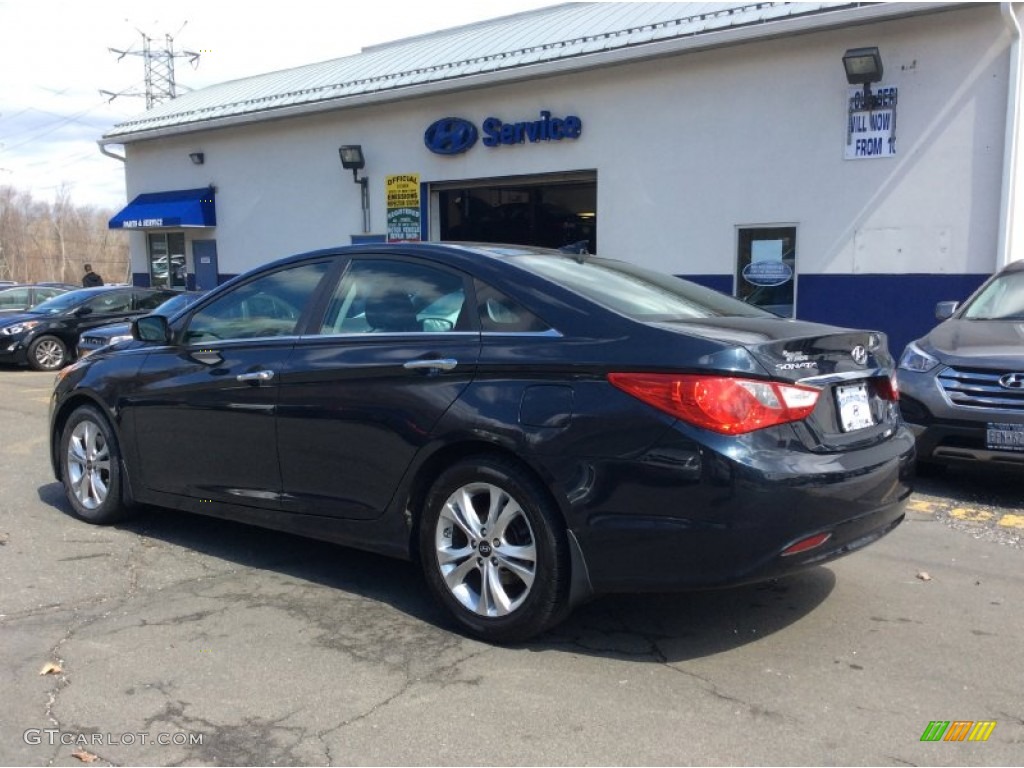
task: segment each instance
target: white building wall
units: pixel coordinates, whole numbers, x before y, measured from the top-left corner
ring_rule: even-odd
[[[598,172],[598,250],[677,274],[732,274],[738,225],[796,224],[799,273],[987,273],[995,267],[1004,138],[1009,34],[994,3],[962,10],[816,33],[503,86],[131,144],[127,146],[128,194],[215,185],[218,227],[189,235],[217,239],[221,273],[236,273],[279,256],[348,242],[362,227],[358,187],[338,162],[337,147],[362,143],[367,160],[374,232],[385,230],[384,176],[417,172],[427,182],[584,170]],[[878,45],[887,72],[882,84],[899,87],[896,158],[844,161],[847,87],[840,58],[847,47]],[[582,138],[491,149],[479,143],[465,155],[435,156],[423,146],[423,130],[436,119],[453,114],[479,124],[491,114],[507,121],[536,120],[541,109],[583,118]],[[144,236],[135,232],[132,243],[134,271],[145,272]],[[205,165],[191,165],[188,153],[204,151]]]

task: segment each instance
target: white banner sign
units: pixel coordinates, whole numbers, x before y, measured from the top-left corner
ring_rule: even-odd
[[[879,86],[871,95],[871,109],[866,108],[863,87],[851,87],[848,92],[848,108],[845,159],[849,160],[885,157],[893,157],[896,153],[896,138],[897,88],[893,86]]]

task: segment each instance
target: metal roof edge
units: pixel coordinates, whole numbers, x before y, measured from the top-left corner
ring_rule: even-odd
[[[631,47],[598,52],[393,89],[249,112],[114,135],[106,135],[98,141],[100,146],[123,145],[166,137],[196,133],[425,97],[456,91],[481,88],[540,77],[547,77],[749,42],[779,38],[827,29],[861,25],[883,20],[990,5],[967,1],[960,2],[941,2],[857,3],[831,10],[780,20],[725,29],[693,36],[663,40]]]

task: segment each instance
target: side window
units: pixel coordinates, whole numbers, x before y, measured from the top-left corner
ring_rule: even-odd
[[[42,301],[53,297],[62,293],[62,290],[51,288],[36,288],[36,302],[38,303]]]
[[[298,331],[298,323],[313,297],[315,291],[327,270],[326,261],[278,270],[240,285],[191,317],[183,339],[187,343],[203,343],[220,340],[256,338],[295,335]]]
[[[530,311],[493,287],[477,280],[475,284],[480,327],[483,332],[530,333],[537,333],[550,330],[550,326]]]
[[[12,289],[0,292],[0,308],[20,308],[29,306],[29,288],[22,289]],[[40,296],[40,300],[43,298],[49,298]]]
[[[139,311],[151,311],[170,298],[176,295],[176,292],[168,291],[160,291],[162,292],[144,293],[140,293],[136,294],[136,306]]]
[[[89,301],[86,306],[90,308],[94,314],[107,314],[125,312],[131,312],[132,296],[130,292],[115,291],[102,293]]]
[[[357,259],[350,265],[336,291],[319,332],[323,334],[378,333],[440,333],[466,329],[468,320],[464,315],[465,295],[463,280],[460,276],[426,265],[409,262],[378,259]]]

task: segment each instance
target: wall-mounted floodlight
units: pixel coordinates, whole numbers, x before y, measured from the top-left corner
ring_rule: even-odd
[[[865,47],[846,50],[842,58],[848,83],[852,85],[863,85],[864,93],[864,106],[870,110],[873,106],[873,100],[869,84],[879,82],[883,77],[883,66],[878,47]]]
[[[358,171],[365,167],[365,160],[361,145],[346,145],[340,147],[338,151],[343,168],[347,170],[352,170],[354,182],[361,186],[361,194],[364,224],[363,233],[370,233],[370,217],[369,204],[368,177],[359,178]]]
[[[339,148],[339,155],[344,169],[352,169],[355,177],[355,172],[364,168],[365,164],[365,159],[363,154],[361,145],[347,145]]]
[[[189,154],[191,162],[195,165],[203,165],[205,161],[205,154],[202,152],[193,152]]]

